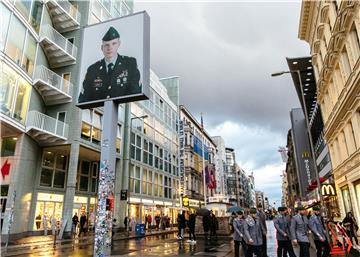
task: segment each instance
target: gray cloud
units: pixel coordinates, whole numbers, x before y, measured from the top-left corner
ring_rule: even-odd
[[[308,45],[297,38],[300,9],[300,2],[284,3],[276,2],[182,2],[144,2],[135,4],[137,11],[146,10],[151,18],[151,67],[161,77],[176,75],[180,76],[181,82],[180,86],[181,102],[196,116],[203,112],[206,127],[212,130],[228,121],[252,129],[263,127],[266,132],[252,135],[249,139],[243,137],[231,146],[237,149],[238,162],[246,165],[252,163],[251,169],[261,169],[269,165],[281,165],[276,148],[278,143],[286,144],[286,133],[290,126],[289,115],[290,109],[299,105],[291,79],[287,76],[272,78],[270,73],[287,69],[285,57],[306,56],[309,52]],[[266,140],[273,141],[270,147],[263,147]],[[279,199],[279,194],[272,196]],[[235,142],[229,140],[228,144]]]

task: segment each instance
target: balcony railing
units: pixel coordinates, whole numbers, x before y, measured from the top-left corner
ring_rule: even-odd
[[[63,78],[49,69],[42,65],[39,65],[35,67],[34,80],[40,80],[48,84],[62,92],[70,96],[72,95],[73,91],[73,84]]]
[[[81,19],[81,15],[80,13],[75,6],[70,3],[69,1],[65,0],[59,0],[55,2],[58,3],[61,8],[63,8],[65,12],[66,12],[75,20],[76,20],[79,24]]]
[[[77,51],[77,47],[71,43],[68,39],[64,37],[58,32],[50,25],[46,24],[41,26],[40,37],[41,37],[41,41],[47,38],[49,42],[48,43],[52,48],[56,48],[57,45],[58,47],[59,48],[60,48],[74,59],[76,58]],[[48,52],[51,54],[50,50]],[[55,56],[52,57],[55,58]]]
[[[62,140],[66,140],[68,136],[68,132],[69,128],[68,124],[67,124],[49,116],[37,111],[29,111],[28,114],[26,124],[26,130],[29,131],[33,129],[41,133],[34,133],[38,138],[42,138],[47,140],[50,138],[45,134],[52,136],[53,141]]]

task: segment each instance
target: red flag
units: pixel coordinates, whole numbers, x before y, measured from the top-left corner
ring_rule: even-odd
[[[6,160],[1,169],[1,173],[3,178],[4,179],[6,175],[9,175],[10,169],[10,163],[8,163],[8,160]]]

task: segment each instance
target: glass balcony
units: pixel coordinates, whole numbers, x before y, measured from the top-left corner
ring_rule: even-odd
[[[61,33],[70,31],[81,28],[80,27],[80,25],[81,15],[76,6],[70,3],[69,1],[65,0],[46,0],[46,4],[49,10],[50,15],[52,20],[52,22],[56,30],[57,30]]]
[[[77,47],[71,43],[68,39],[64,37],[50,25],[46,24],[41,26],[40,35],[40,42],[44,50],[51,67],[52,68],[67,66],[75,63],[76,61]]]
[[[65,123],[54,118],[37,111],[29,111],[28,114],[26,124],[26,132],[35,140],[41,145],[44,145],[56,143],[61,143],[66,141],[68,137],[68,132],[69,128],[68,124]]]
[[[36,89],[41,95],[46,105],[54,105],[69,102],[72,100],[73,84],[63,78],[57,74],[50,70],[44,66],[38,65],[35,69],[34,77],[34,81],[33,85]]]

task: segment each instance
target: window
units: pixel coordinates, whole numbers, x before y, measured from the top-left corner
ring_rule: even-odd
[[[91,192],[95,193],[96,191],[97,193],[98,179],[98,163],[93,162],[92,164],[91,181]]]
[[[26,20],[28,20],[30,12],[32,1],[26,0],[16,0],[15,2],[15,6],[23,16]]]
[[[102,125],[102,116],[100,113],[96,112],[93,110],[83,110],[82,113],[82,118],[83,122],[82,123],[81,138],[82,138],[95,144],[100,145],[101,139],[102,129],[101,131]]]
[[[131,148],[130,152],[131,158],[132,158],[138,161],[141,161],[141,140],[142,140],[140,136],[133,133],[131,133]]]
[[[65,180],[68,160],[68,156],[61,153],[58,153],[44,149],[42,163],[40,179],[40,186],[58,188],[65,188]]]
[[[13,16],[10,23],[10,27],[9,30],[13,33],[9,33],[8,36],[6,45],[5,52],[13,61],[20,65],[21,60],[23,51],[25,38],[26,34],[26,30],[25,28],[19,20],[19,19],[14,16]]]
[[[172,197],[172,189],[171,189],[172,187],[171,178],[166,176],[164,178],[164,197],[167,198],[171,199]]]
[[[130,192],[136,193],[140,193],[140,167],[132,165],[131,164],[130,171],[130,189],[129,187]]]
[[[10,137],[6,138],[2,138],[1,141],[1,157],[12,156],[16,155],[15,154],[16,145],[17,139],[16,137]]]
[[[71,73],[64,73],[62,74],[63,82],[63,90],[67,93],[69,93],[70,85]]]
[[[34,68],[35,57],[36,53],[37,44],[35,39],[29,34],[31,33],[27,33],[27,38],[26,43],[24,49],[24,54],[21,67],[26,71],[29,76],[32,76]]]
[[[1,2],[0,5],[0,12],[2,16],[2,21],[1,19],[2,24],[2,28],[0,32],[1,34],[0,43],[0,47],[1,51],[3,50],[5,43],[7,33],[11,14],[8,8]]]
[[[43,7],[42,3],[40,0],[36,0],[33,5],[31,14],[30,19],[30,23],[31,25],[38,34],[40,30],[41,19]]]
[[[87,192],[88,190],[89,179],[90,169],[90,162],[88,161],[83,161],[85,160],[81,161],[81,164],[79,178],[79,191],[83,191]]]
[[[24,124],[28,107],[29,99],[30,95],[31,85],[21,77],[13,70],[7,65],[3,63],[0,64],[3,65],[2,81],[2,85],[0,88],[0,111],[6,115],[17,120],[23,124]]]
[[[121,125],[117,125],[117,131],[116,146],[116,151],[119,155],[120,154],[121,144]]]

